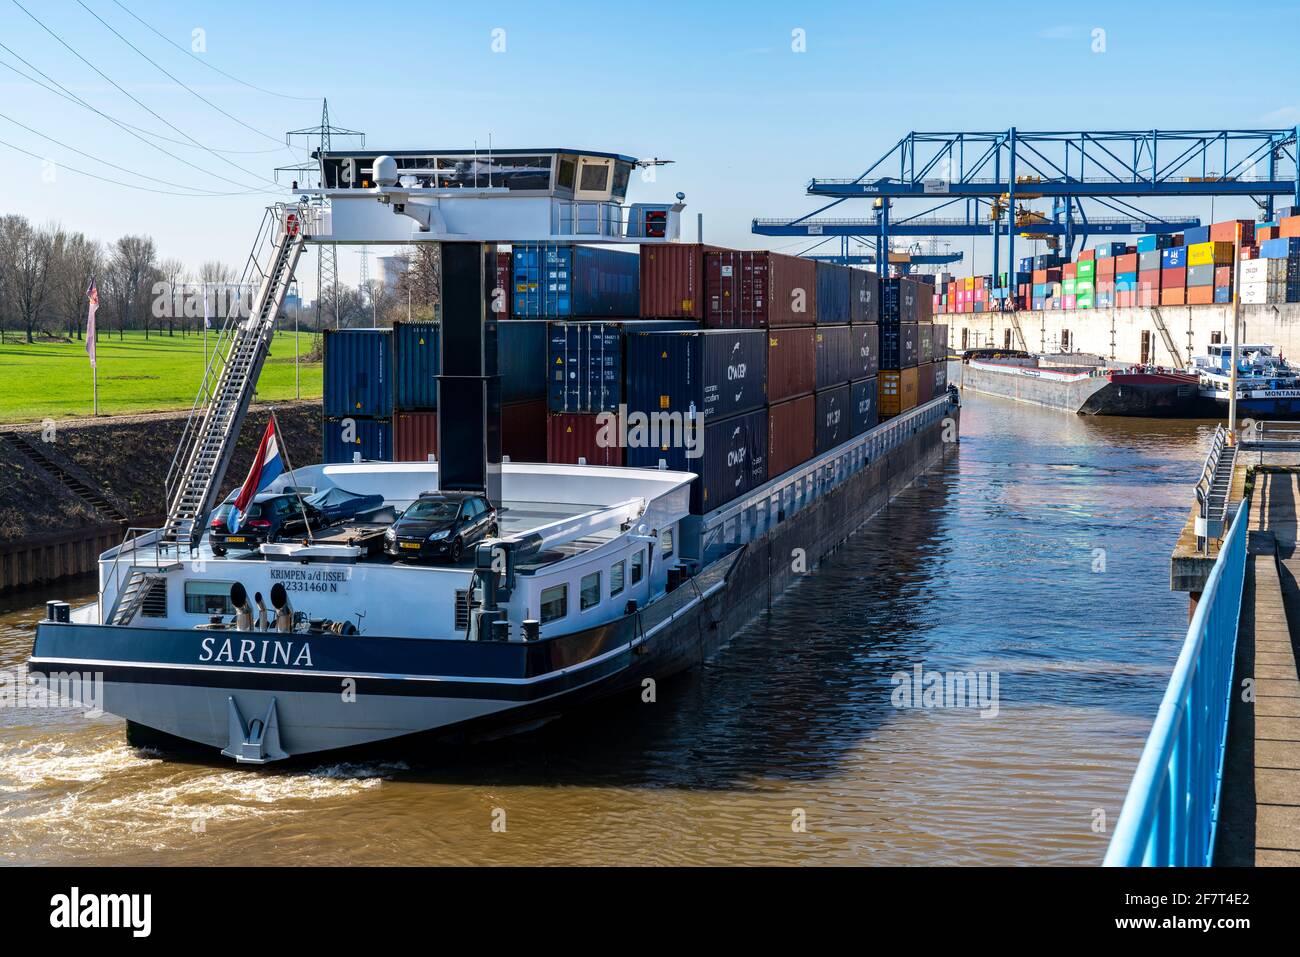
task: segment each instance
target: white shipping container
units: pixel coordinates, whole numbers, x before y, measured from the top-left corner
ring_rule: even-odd
[[[1242,282],[1240,303],[1247,304],[1286,303],[1286,283],[1252,282]]]
[[[1285,283],[1287,276],[1287,264],[1285,259],[1257,259],[1241,261],[1240,266],[1242,283],[1253,282]]]

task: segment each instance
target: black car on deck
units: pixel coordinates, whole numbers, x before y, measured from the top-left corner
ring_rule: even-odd
[[[222,556],[230,549],[255,550],[263,543],[275,541],[281,535],[303,534],[307,523],[314,531],[326,523],[319,510],[295,494],[264,493],[255,496],[241,519],[235,532],[231,534],[228,523],[234,505],[230,502],[224,503],[215,510],[209,524],[209,541],[214,554]]]
[[[407,560],[446,559],[458,564],[467,549],[487,538],[497,537],[499,529],[497,512],[482,495],[468,492],[430,492],[423,494],[402,513],[385,535],[385,551],[390,555]]]

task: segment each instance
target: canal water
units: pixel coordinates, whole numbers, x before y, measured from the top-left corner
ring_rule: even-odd
[[[905,493],[709,665],[660,687],[655,703],[624,702],[560,722],[531,736],[407,759],[259,770],[170,762],[126,746],[120,720],[70,711],[0,707],[0,862],[16,864],[762,864],[1098,864],[1185,630],[1186,597],[1168,592],[1168,553],[1183,521],[1212,423],[1081,418],[978,395],[966,395],[960,450]],[[24,661],[45,594],[0,611],[0,668],[11,670]],[[917,693],[909,708],[903,690],[959,671],[983,681],[984,697]]]

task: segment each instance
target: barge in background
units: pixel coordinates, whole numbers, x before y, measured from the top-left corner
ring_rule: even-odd
[[[1044,365],[1038,356],[1009,350],[993,352],[977,350],[965,353],[962,360],[961,387],[977,392],[1008,398],[1084,415],[1148,417],[1191,417],[1197,415],[1200,407],[1196,376],[1182,372],[1149,367],[1112,367],[1104,365]]]

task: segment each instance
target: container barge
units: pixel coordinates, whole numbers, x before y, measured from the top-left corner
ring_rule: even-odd
[[[270,209],[252,259],[263,278],[251,319],[229,318],[167,481],[169,512],[164,526],[134,531],[100,558],[97,600],[79,608],[51,601],[28,662],[31,674],[47,682],[73,675],[99,675],[104,710],[127,719],[128,738],[139,746],[199,748],[251,765],[422,736],[501,734],[535,727],[585,703],[681,672],[714,653],[799,576],[788,557],[795,548],[805,553],[810,568],[956,444],[961,417],[955,389],[880,416],[879,394],[871,378],[854,379],[867,366],[833,365],[833,381],[818,389],[816,352],[812,353],[812,390],[771,405],[767,398],[768,327],[746,328],[766,311],[769,323],[787,327],[790,312],[758,306],[752,288],[733,317],[739,327],[631,334],[625,386],[630,396],[641,390],[669,422],[685,422],[699,460],[673,441],[647,446],[627,441],[628,466],[501,461],[502,380],[498,320],[489,306],[499,285],[497,242],[641,242],[693,287],[707,289],[710,251],[675,244],[681,203],[622,205],[635,159],[616,154],[561,150],[401,153],[389,156],[321,153],[322,181],[332,186]],[[253,552],[212,551],[207,519],[217,503],[233,445],[305,242],[442,241],[443,309],[435,384],[438,453],[422,462],[353,461],[286,469],[264,482],[257,465],[243,486],[266,494],[382,503],[376,523],[430,492],[461,494],[490,504],[497,512],[489,537],[458,563],[421,565],[373,553],[345,529],[262,544]],[[353,411],[403,412],[371,392],[353,392]],[[785,432],[810,410],[811,449],[787,443]],[[677,297],[678,310],[709,326],[709,303],[698,308],[691,295]],[[276,462],[274,433],[266,435],[259,458],[268,476]],[[780,263],[770,273],[785,285],[796,268]],[[789,389],[805,390],[808,374],[789,376]],[[514,301],[524,313],[545,296]],[[596,203],[594,221],[579,206]]]
[[[1042,365],[1038,356],[1000,353],[988,354],[976,351],[965,354],[962,361],[962,388],[1078,414],[1091,415],[1147,417],[1198,416],[1201,408],[1197,377],[1188,373],[1150,368],[1114,368],[1103,365],[1088,366]]]

